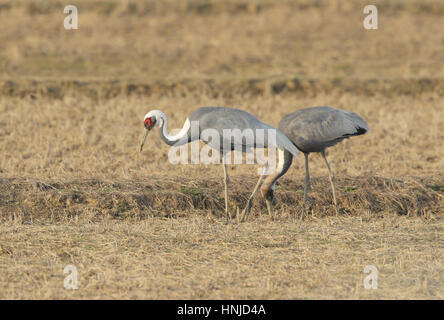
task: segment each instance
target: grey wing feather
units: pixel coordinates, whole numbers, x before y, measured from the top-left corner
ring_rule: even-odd
[[[242,110],[222,107],[202,107],[192,112],[189,117],[190,121],[199,121],[200,131],[211,128],[217,130],[222,138],[224,128],[225,129],[238,129],[242,131],[246,129],[252,129],[256,137],[256,129],[271,129],[276,130],[276,143],[278,146],[287,150],[295,156],[297,156],[298,150],[284,134],[278,130],[260,121],[249,113]],[[264,146],[268,147],[268,140],[266,135]],[[249,148],[254,147],[254,145],[243,146]]]
[[[363,134],[369,131],[369,125],[359,116],[352,112],[325,107],[314,107],[300,110],[299,110],[284,117],[280,122],[278,128],[301,150],[305,152],[319,152],[330,146],[334,145],[342,140],[351,136]]]

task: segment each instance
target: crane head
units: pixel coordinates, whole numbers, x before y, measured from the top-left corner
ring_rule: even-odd
[[[156,119],[153,115],[153,117],[146,117],[144,120],[144,125],[147,130],[151,130],[155,125],[156,123]]]
[[[146,130],[144,132],[142,138],[140,147],[139,152],[142,152],[144,144],[149,132],[156,124],[157,120],[155,115],[152,115],[149,113],[145,116],[144,121],[144,126]]]

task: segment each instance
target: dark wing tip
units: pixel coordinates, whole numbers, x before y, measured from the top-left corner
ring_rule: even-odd
[[[350,133],[345,134],[340,137],[342,138],[348,138],[352,136],[362,135],[368,132],[369,131],[368,128],[359,127],[355,127],[356,131],[356,132],[350,134]]]
[[[355,135],[361,135],[367,133],[368,129],[360,127],[357,127],[356,129],[357,131]]]

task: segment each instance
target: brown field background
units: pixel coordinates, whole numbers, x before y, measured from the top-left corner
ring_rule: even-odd
[[[75,3],[79,10],[79,29],[68,31],[63,28],[63,1],[0,1],[0,164],[0,299],[76,298],[189,299],[411,299],[444,299],[444,68],[444,3],[438,0],[374,1],[379,11],[379,30],[366,31],[362,26],[364,1],[221,1],[217,0],[155,1],[110,1],[80,0]],[[207,104],[242,108],[274,127],[288,113],[308,106],[323,105],[354,111],[370,123],[370,134],[352,138],[328,150],[328,157],[336,178],[340,216],[335,216],[327,172],[320,155],[311,155],[312,190],[308,198],[308,218],[299,222],[304,176],[303,156],[294,161],[288,173],[279,180],[275,201],[276,219],[269,219],[260,195],[255,198],[251,217],[244,223],[224,224],[223,173],[221,165],[171,165],[168,160],[168,148],[153,131],[142,153],[137,153],[144,113],[159,108],[167,115],[169,129],[180,128],[190,111]],[[256,181],[256,165],[230,165],[230,212],[242,209]],[[63,268],[70,263],[79,269],[79,290],[71,291],[63,289]],[[375,265],[379,271],[378,290],[365,290],[363,284],[365,265]]]

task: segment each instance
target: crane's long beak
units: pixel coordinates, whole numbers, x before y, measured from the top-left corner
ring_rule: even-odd
[[[149,131],[148,129],[145,129],[145,133],[144,131],[141,141],[140,148],[139,152],[142,152],[145,141],[148,135]]]

